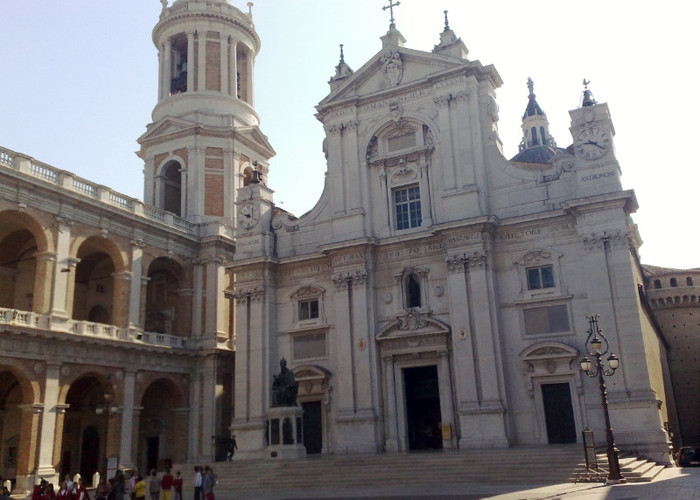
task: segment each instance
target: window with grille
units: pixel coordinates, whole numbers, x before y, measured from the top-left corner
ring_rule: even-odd
[[[412,228],[421,226],[422,220],[421,204],[419,187],[416,185],[394,190],[394,205],[396,221],[396,229],[400,230]]]
[[[555,287],[553,272],[553,265],[531,268],[527,269],[528,290],[535,290]]]
[[[314,319],[319,318],[319,302],[317,298],[312,300],[302,300],[298,302],[299,312],[299,321],[303,320]]]

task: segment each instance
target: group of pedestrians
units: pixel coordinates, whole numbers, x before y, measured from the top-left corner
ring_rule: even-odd
[[[66,475],[65,479],[61,484],[59,490],[55,491],[54,484],[42,479],[40,483],[34,486],[31,498],[33,500],[52,500],[56,499],[75,500],[89,500],[87,485],[82,477],[77,478],[77,485],[70,477],[70,475]]]
[[[148,480],[137,474],[133,482],[131,489],[133,499],[145,499],[147,495],[152,500],[182,500],[183,482],[180,471],[177,471],[174,477],[171,473],[171,469],[167,468],[163,476],[159,478],[155,469],[152,469]]]
[[[214,489],[217,483],[217,477],[212,468],[206,465],[203,469],[201,466],[195,466],[194,471],[195,472],[194,479],[194,500],[215,500]]]

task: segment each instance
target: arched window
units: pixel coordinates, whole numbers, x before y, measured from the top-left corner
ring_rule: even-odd
[[[693,286],[693,281],[692,277],[686,277],[686,285],[689,286]]]
[[[660,289],[662,287],[661,280],[659,279],[655,279],[654,282],[654,288],[656,289]]]
[[[408,278],[406,282],[406,286],[407,308],[421,308],[421,288],[417,277],[412,273]]]
[[[670,281],[670,286],[672,287],[676,287],[678,286],[677,279],[675,278],[671,278]]]
[[[181,165],[174,161],[163,167],[162,180],[162,191],[161,208],[174,214],[180,216],[181,212]]]
[[[536,127],[532,127],[531,129],[532,141],[532,146],[535,146],[539,144],[537,135],[537,131]]]
[[[541,125],[540,130],[540,134],[541,140],[543,145],[546,145],[546,138],[544,126],[543,128]]]

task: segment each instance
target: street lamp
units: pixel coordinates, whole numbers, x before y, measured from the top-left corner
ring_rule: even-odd
[[[604,413],[606,430],[607,450],[609,469],[608,483],[621,483],[626,481],[620,470],[618,455],[618,451],[615,446],[612,427],[610,423],[606,386],[604,376],[611,376],[619,366],[620,359],[612,353],[606,358],[610,369],[604,369],[601,359],[609,350],[609,343],[602,331],[598,326],[598,315],[590,315],[586,317],[589,322],[588,336],[585,345],[586,352],[596,360],[592,362],[586,355],[581,359],[580,364],[582,371],[589,377],[593,378],[598,377]]]

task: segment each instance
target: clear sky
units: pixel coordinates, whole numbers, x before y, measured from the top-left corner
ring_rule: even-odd
[[[520,121],[527,102],[527,77],[533,78],[538,102],[547,114],[551,131],[560,147],[571,144],[568,111],[580,105],[583,77],[588,78],[596,100],[609,103],[616,132],[616,153],[622,167],[624,188],[635,190],[641,209],[633,216],[645,241],[639,252],[643,263],[672,267],[700,267],[700,235],[697,219],[700,162],[693,145],[700,141],[697,51],[700,47],[700,3],[688,0],[592,0],[581,2],[558,0],[401,0],[395,11],[396,24],[412,49],[431,51],[444,27],[443,9],[449,11],[449,25],[469,48],[469,58],[495,65],[505,83],[496,93],[500,109],[499,129],[507,158],[515,154],[521,138]],[[134,153],[157,99],[157,53],[150,36],[161,9],[160,0],[0,0],[0,60],[2,64],[0,83],[0,145],[137,198],[143,198],[142,162]],[[313,107],[329,93],[328,81],[338,63],[340,42],[345,46],[345,60],[355,71],[382,48],[379,38],[388,30],[390,13],[382,11],[384,0],[256,0],[252,16],[263,46],[256,60],[256,104],[263,130],[278,153],[271,161],[269,182],[278,204],[298,216],[313,207],[323,188],[325,162],[321,148],[323,130]],[[230,0],[239,9],[248,10],[243,0]]]

